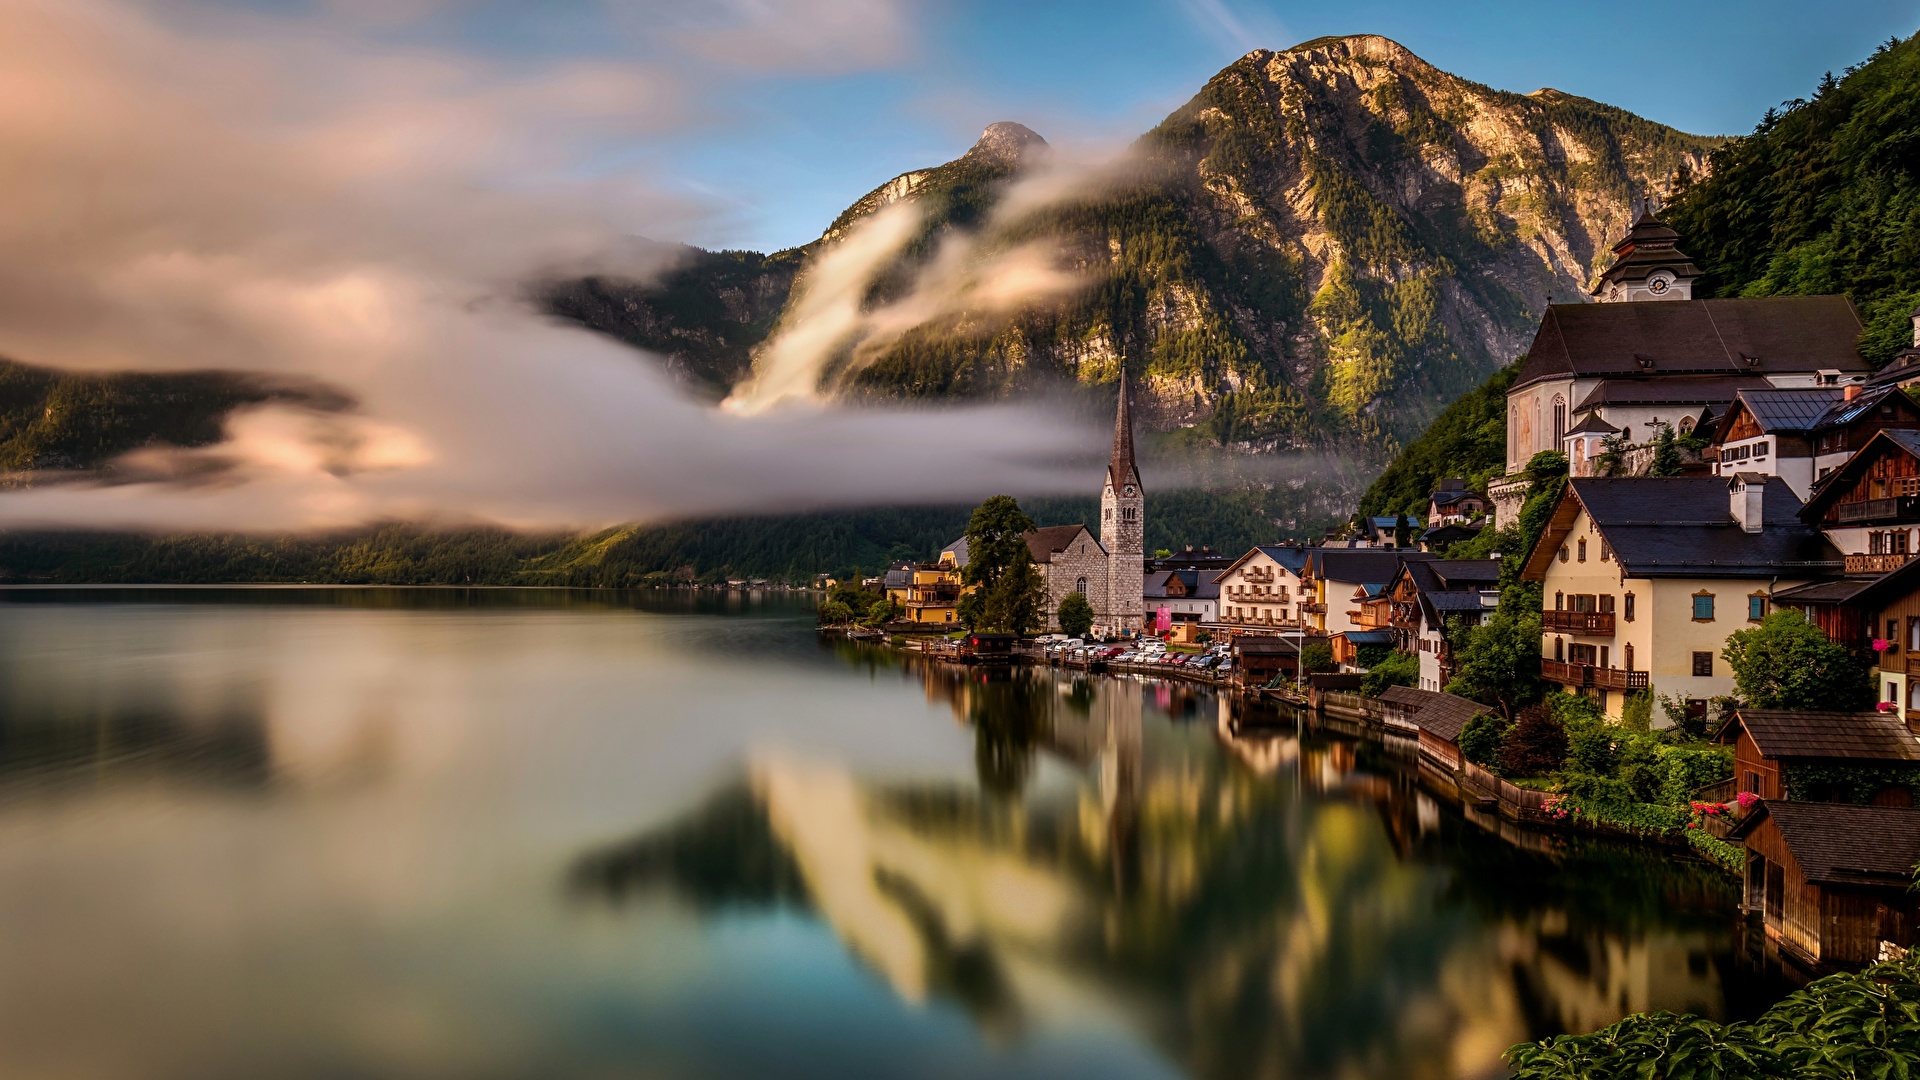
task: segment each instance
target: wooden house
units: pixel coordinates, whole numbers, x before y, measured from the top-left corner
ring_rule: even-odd
[[[1882,573],[1859,573],[1778,591],[1775,596],[1777,606],[1800,611],[1831,639],[1857,652],[1874,656],[1877,699],[1902,712],[1910,729],[1920,731],[1920,563],[1902,555],[1898,568]],[[1892,562],[1892,558],[1875,556],[1874,563]],[[1862,560],[1848,556],[1849,566]]]
[[[1771,710],[1744,708],[1736,711],[1714,736],[1715,741],[1734,748],[1736,788],[1768,800],[1830,798],[1829,791],[1792,791],[1787,772],[1792,765],[1887,768],[1913,771],[1915,781],[1920,783],[1920,740],[1894,714]],[[1874,805],[1907,806],[1913,803],[1911,786],[1892,782],[1867,796]]]
[[[1383,709],[1382,723],[1390,731],[1417,738],[1422,758],[1450,773],[1460,769],[1462,760],[1457,741],[1467,724],[1477,716],[1492,712],[1487,706],[1450,694],[1397,686],[1388,688],[1379,696]]]
[[[1745,907],[1763,914],[1766,935],[1787,954],[1816,968],[1859,967],[1913,946],[1917,894],[1910,890],[1914,864],[1920,861],[1920,808],[1768,801],[1759,804],[1732,831],[1729,838],[1746,846]]]
[[[1270,635],[1235,635],[1231,643],[1232,679],[1235,686],[1243,688],[1264,687],[1277,677],[1291,679],[1297,676],[1301,638]]]
[[[1877,431],[1863,446],[1817,486],[1800,511],[1801,520],[1820,528],[1847,557],[1847,573],[1886,572],[1905,564],[1920,548],[1920,431],[1889,428]]]

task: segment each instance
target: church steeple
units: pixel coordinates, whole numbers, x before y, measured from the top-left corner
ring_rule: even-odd
[[[1643,209],[1625,236],[1612,247],[1614,257],[1590,293],[1600,302],[1630,302],[1691,299],[1692,286],[1703,272],[1687,255],[1678,249],[1680,234],[1656,219],[1650,209]]]
[[[1135,491],[1142,489],[1135,459],[1127,377],[1123,367],[1119,381],[1119,391],[1111,461],[1109,466],[1108,485],[1112,490],[1123,490],[1130,484]]]

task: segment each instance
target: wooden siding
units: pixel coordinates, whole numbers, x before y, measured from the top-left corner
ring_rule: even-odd
[[[1916,899],[1905,890],[1808,883],[1772,819],[1760,822],[1745,839],[1749,857],[1745,899],[1749,909],[1762,911],[1768,937],[1804,962],[1827,967],[1860,967],[1877,961],[1882,940],[1910,949],[1915,941]]]
[[[1823,520],[1831,525],[1839,522],[1839,506],[1849,504],[1893,497],[1900,493],[1897,481],[1920,476],[1920,461],[1890,440],[1882,440],[1874,446],[1874,458],[1866,463],[1849,485],[1827,509]]]
[[[1763,909],[1767,935],[1803,960],[1817,964],[1822,962],[1821,929],[1824,919],[1821,890],[1805,881],[1801,869],[1789,850],[1775,823],[1771,819],[1760,822],[1746,838],[1750,868],[1763,874],[1749,873],[1749,904]],[[1766,860],[1763,866],[1754,866],[1755,854]],[[1756,896],[1755,884],[1761,886]]]
[[[1785,799],[1784,783],[1778,761],[1764,756],[1749,733],[1742,727],[1737,734],[1735,744],[1735,778],[1738,790],[1752,791],[1762,799]],[[1758,778],[1757,787],[1750,784],[1749,776]]]

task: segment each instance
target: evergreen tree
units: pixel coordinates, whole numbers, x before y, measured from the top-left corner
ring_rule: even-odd
[[[1454,694],[1497,707],[1505,717],[1513,718],[1520,707],[1538,699],[1542,690],[1540,671],[1541,616],[1538,586],[1525,584],[1504,588],[1499,607],[1480,626],[1470,627],[1456,617],[1446,636],[1455,644],[1456,673],[1445,689]]]
[[[1679,475],[1681,471],[1681,457],[1674,430],[1670,424],[1663,424],[1655,441],[1655,451],[1648,475],[1658,477]]]
[[[1057,619],[1062,633],[1072,637],[1080,638],[1088,634],[1092,626],[1093,614],[1092,608],[1085,595],[1077,590],[1069,593],[1062,599],[1058,609]]]

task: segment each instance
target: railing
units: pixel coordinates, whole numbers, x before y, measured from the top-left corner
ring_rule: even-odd
[[[1731,777],[1698,788],[1690,795],[1693,801],[1721,803],[1731,802],[1737,793],[1738,778]]]
[[[1845,556],[1844,569],[1845,574],[1883,574],[1900,568],[1916,557],[1911,553],[1892,553],[1890,554],[1849,554]]]
[[[1543,678],[1569,686],[1628,691],[1646,689],[1649,685],[1649,674],[1643,671],[1625,671],[1615,668],[1542,659]]]
[[[1904,665],[1906,673],[1911,676],[1920,675],[1920,652],[1909,651],[1905,658]],[[1886,666],[1883,660],[1882,667]]]
[[[1844,523],[1851,523],[1871,521],[1905,521],[1920,520],[1920,498],[1913,495],[1897,495],[1892,497],[1839,503],[1836,508],[1837,519]]]
[[[1298,605],[1302,612],[1313,614],[1325,614],[1327,611],[1327,605],[1323,603],[1303,603]]]
[[[1595,636],[1613,636],[1615,632],[1615,612],[1587,612],[1563,610],[1545,610],[1543,614],[1543,628],[1548,631]]]

